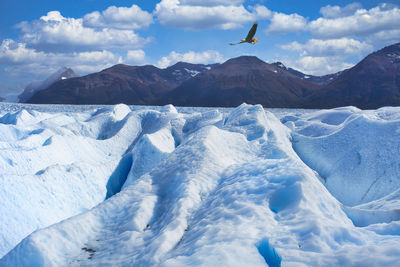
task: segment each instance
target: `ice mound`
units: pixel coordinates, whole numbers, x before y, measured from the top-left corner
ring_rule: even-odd
[[[396,191],[380,199],[356,206],[352,207],[346,207],[345,210],[348,216],[351,218],[355,225],[363,227],[373,224],[380,223],[389,223],[395,221],[400,221],[400,189],[397,189]]]
[[[123,104],[118,104],[113,107],[113,112],[112,110],[113,118],[117,121],[119,121],[126,117],[126,115],[130,113],[131,110],[130,109],[127,105]]]
[[[179,112],[172,106],[136,108],[129,112],[123,105],[98,108],[72,113],[47,114],[37,111],[35,123],[28,125],[43,142],[36,141],[24,152],[26,141],[17,140],[1,151],[0,197],[9,202],[1,208],[1,238],[7,242],[1,249],[5,255],[0,261],[0,266],[85,266],[126,265],[151,266],[282,266],[339,266],[396,265],[400,259],[399,215],[396,210],[399,202],[399,184],[394,175],[398,158],[394,147],[399,143],[397,110],[389,108],[375,111],[362,111],[351,107],[315,112],[280,111],[281,120],[260,106],[242,105],[232,110],[202,109]],[[374,183],[379,167],[386,171],[386,175]],[[13,131],[28,132],[25,127],[9,124]],[[7,234],[16,225],[25,231]],[[353,157],[355,152],[360,154],[360,163]],[[52,155],[46,160],[38,161],[45,155]],[[30,207],[25,198],[33,199]],[[16,219],[7,225],[8,218]],[[45,125],[40,116],[46,116]],[[385,143],[386,138],[393,146]]]
[[[293,147],[306,164],[318,172],[329,191],[340,201],[345,205],[354,206],[376,200],[386,196],[399,188],[400,180],[400,119],[387,114],[387,109],[385,119],[381,119],[383,110],[366,112],[351,108],[342,108],[328,111],[319,111],[318,117],[314,114],[303,116],[294,121],[295,127],[293,138]]]
[[[98,140],[87,135],[88,118],[91,118],[90,112],[84,114],[27,112],[23,110],[3,115],[0,125],[0,203],[0,255],[3,255],[31,232],[50,225],[91,208],[104,200],[107,193],[106,185],[126,149],[135,138],[135,134],[139,134],[137,127],[138,120],[127,120],[121,134],[107,140]],[[107,114],[109,120],[114,120],[112,111]],[[113,110],[122,108],[117,107]]]
[[[0,119],[0,123],[5,124],[10,124],[14,125],[21,124],[29,124],[35,117],[35,116],[26,110],[24,109],[21,110],[14,113],[7,113],[3,116]]]

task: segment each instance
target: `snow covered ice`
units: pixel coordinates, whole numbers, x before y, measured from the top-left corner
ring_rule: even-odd
[[[385,108],[363,112],[353,107],[314,111],[277,109],[265,110],[260,106],[242,105],[234,109],[211,109],[163,107],[93,106],[45,106],[4,104],[0,107],[0,266],[106,266],[268,266],[396,266],[400,260],[400,108]]]

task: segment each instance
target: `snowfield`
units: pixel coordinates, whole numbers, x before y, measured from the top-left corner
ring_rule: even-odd
[[[264,110],[261,106],[244,104],[234,109],[155,107],[129,107],[123,104],[112,106],[43,106],[0,103],[0,266],[262,266],[397,266],[400,260],[400,108],[382,108],[377,110],[363,111],[353,107],[346,107],[329,110],[296,110],[278,109]]]

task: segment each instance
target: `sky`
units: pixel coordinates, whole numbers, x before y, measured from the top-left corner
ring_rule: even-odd
[[[322,75],[333,73],[353,66],[369,54],[386,46],[400,42],[400,0],[368,0],[355,2],[343,0],[332,1],[322,0],[301,1],[295,0],[122,0],[115,1],[105,0],[42,0],[38,1],[26,0],[0,1],[0,96],[12,101],[30,82],[43,80],[59,69],[64,66],[72,68],[78,75],[84,75],[102,70],[116,64],[141,65],[151,64],[161,68],[165,68],[179,61],[194,63],[222,63],[230,58],[246,55],[253,55],[269,63],[280,61],[284,64],[307,74]],[[229,42],[236,42],[245,37],[254,22],[258,22],[257,36],[260,41],[254,45],[244,44],[230,47]]]

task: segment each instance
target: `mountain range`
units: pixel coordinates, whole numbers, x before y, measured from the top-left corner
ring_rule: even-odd
[[[182,106],[230,107],[236,106],[244,102],[251,104],[261,104],[265,107],[288,108],[328,108],[351,105],[361,108],[376,108],[389,105],[400,105],[400,42],[382,49],[369,55],[352,68],[333,74],[321,76],[308,75],[296,70],[286,67],[280,62],[269,64],[253,56],[243,56],[231,59],[221,64],[205,65],[180,62],[165,69],[161,69],[151,65],[141,66],[116,65],[100,72],[81,77],[77,77],[56,81],[47,88],[36,92],[25,102],[32,103],[88,104],[113,104],[120,103],[142,105],[158,105],[171,104]]]

